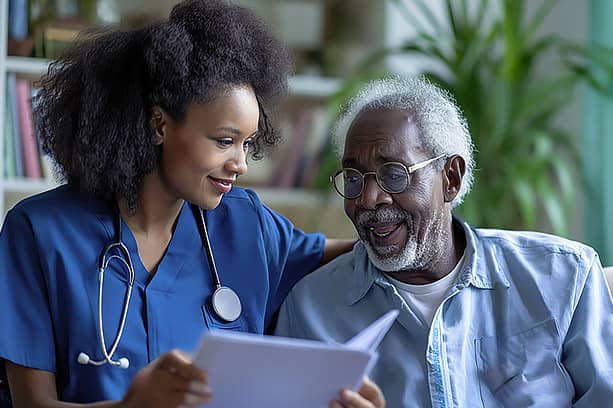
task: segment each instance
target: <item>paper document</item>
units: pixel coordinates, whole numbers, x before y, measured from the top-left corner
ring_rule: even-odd
[[[207,371],[213,398],[206,408],[220,408],[224,407],[311,408],[327,407],[330,400],[337,399],[341,388],[357,389],[377,356],[376,349],[398,315],[398,310],[391,310],[344,344],[331,344],[315,341],[219,330],[206,331],[194,356],[193,363]]]

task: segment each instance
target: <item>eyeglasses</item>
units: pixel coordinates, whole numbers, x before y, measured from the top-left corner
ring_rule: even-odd
[[[374,175],[378,186],[385,192],[393,194],[404,192],[410,184],[410,175],[417,170],[425,167],[431,163],[446,156],[444,154],[415,164],[409,167],[399,162],[387,162],[382,164],[374,171],[363,173],[355,168],[343,168],[337,171],[330,179],[336,191],[343,197],[347,199],[354,199],[360,196],[364,189],[366,175]]]

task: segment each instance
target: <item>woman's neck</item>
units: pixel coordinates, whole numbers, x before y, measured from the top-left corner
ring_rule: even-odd
[[[122,198],[118,203],[121,215],[131,231],[137,243],[139,256],[143,264],[151,275],[155,274],[162,259],[167,250],[173,235],[177,220],[184,201],[170,195],[164,187],[157,172],[146,176],[138,196],[136,211],[130,213],[126,200]]]
[[[131,212],[128,208],[127,201],[122,197],[118,202],[121,216],[134,234],[142,234],[147,235],[151,234],[170,233],[174,230],[174,226],[182,207],[184,201],[175,197],[170,195],[163,185],[157,171],[146,176],[137,198],[137,207],[135,211]]]

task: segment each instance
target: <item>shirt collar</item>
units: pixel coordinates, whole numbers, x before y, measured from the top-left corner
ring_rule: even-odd
[[[507,288],[510,286],[509,282],[498,261],[497,255],[493,249],[485,249],[476,231],[470,227],[467,223],[454,219],[454,222],[460,222],[465,233],[466,245],[463,262],[456,285],[459,290],[470,285],[482,289],[493,289],[499,284]],[[350,276],[343,276],[343,282],[338,282],[346,286],[346,304],[350,305],[355,303],[365,296],[375,282],[382,287],[391,285],[382,272],[371,263],[363,242],[359,241],[355,245],[352,252],[353,267],[346,268]]]
[[[469,284],[477,288],[486,289],[493,289],[499,285],[509,288],[510,284],[501,266],[502,262],[497,258],[501,255],[496,251],[496,247],[485,247],[482,240],[477,231],[469,226],[468,223],[462,222],[462,226],[464,230],[466,239],[465,260],[462,272],[458,281],[459,288],[466,286]]]

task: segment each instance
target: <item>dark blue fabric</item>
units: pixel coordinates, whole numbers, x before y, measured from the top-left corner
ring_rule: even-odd
[[[59,398],[64,401],[85,402],[121,398],[135,372],[164,352],[176,348],[192,352],[204,330],[212,327],[261,333],[294,283],[318,265],[322,259],[325,240],[321,234],[307,234],[295,229],[288,220],[264,206],[254,192],[237,188],[226,194],[218,208],[205,213],[212,249],[222,284],[233,288],[242,300],[243,312],[238,321],[230,324],[219,321],[210,309],[209,300],[213,287],[206,256],[201,243],[195,219],[187,203],[182,209],[172,239],[155,275],[151,277],[139,258],[135,239],[125,222],[122,229],[122,240],[130,252],[136,277],[125,329],[114,358],[127,357],[130,361],[130,369],[124,370],[107,364],[100,367],[77,364],[78,353],[84,352],[97,361],[103,359],[97,328],[98,258],[101,250],[114,236],[113,210],[103,203],[64,186],[23,201],[7,214],[0,238],[0,326],[13,329],[0,331],[0,357],[28,367],[55,372]],[[112,261],[104,275],[103,314],[106,346],[110,348],[118,329],[128,274],[120,262]]]

